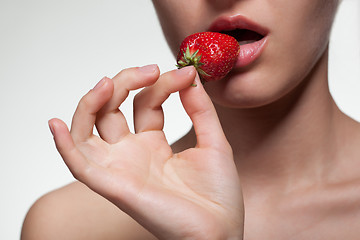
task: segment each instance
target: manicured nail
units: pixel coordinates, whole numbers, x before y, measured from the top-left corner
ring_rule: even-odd
[[[148,65],[140,67],[139,66],[139,70],[144,73],[151,73],[155,72],[157,68],[157,64],[150,64],[152,65]]]
[[[101,88],[104,84],[106,80],[106,77],[103,78],[97,83],[93,89],[94,90]]]
[[[54,136],[55,132],[53,127],[51,123],[50,124],[50,120],[49,119],[48,124],[49,128],[53,136]]]

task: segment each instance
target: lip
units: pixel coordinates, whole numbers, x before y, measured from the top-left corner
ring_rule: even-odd
[[[249,65],[257,59],[261,54],[265,47],[268,38],[267,36],[269,31],[264,27],[248,19],[242,15],[234,15],[230,16],[222,16],[216,19],[210,26],[208,30],[209,31],[217,32],[228,31],[236,29],[245,29],[253,31],[263,36],[263,38],[257,41],[251,43],[245,44],[240,46],[240,52],[237,60],[234,67],[237,68],[245,67]]]

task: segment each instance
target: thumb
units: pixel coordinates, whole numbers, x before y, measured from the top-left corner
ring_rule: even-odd
[[[206,93],[200,80],[198,74],[196,74],[195,81],[196,87],[192,86],[180,91],[179,95],[182,103],[185,110],[189,116],[193,124],[197,139],[197,146],[201,148],[205,148],[209,147],[214,148],[222,148],[228,143],[225,136],[223,131],[215,109],[213,104],[210,98],[207,93]]]

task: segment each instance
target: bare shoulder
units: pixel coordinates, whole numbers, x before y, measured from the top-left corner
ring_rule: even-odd
[[[75,182],[45,195],[35,202],[29,211],[24,222],[21,237],[22,240],[63,239],[84,239],[88,240],[103,239],[156,239],[153,235],[107,200],[95,193],[79,182]]]
[[[79,182],[75,182],[53,191],[43,196],[34,203],[27,215],[24,222],[21,237],[22,240],[44,240],[50,239],[55,240],[59,239],[76,240],[84,239],[89,240],[100,240],[125,239],[130,240],[134,239],[149,240],[157,239],[150,233],[130,217],[104,198],[90,190],[87,186]],[[191,131],[171,146],[174,152],[179,152],[189,147],[193,147],[196,144],[193,131]]]
[[[338,134],[337,142],[338,146],[337,161],[328,165],[330,166],[327,177],[328,183],[326,189],[328,199],[323,201],[330,201],[334,203],[333,209],[341,209],[340,213],[345,214],[346,217],[354,217],[358,220],[355,222],[359,222],[360,216],[360,138],[360,123],[348,117],[342,123],[342,134]]]
[[[315,208],[312,209],[319,219],[322,215],[322,220],[318,222],[319,228],[328,233],[330,237],[339,236],[334,239],[357,239],[360,234],[360,160],[360,123],[350,118],[346,118],[341,123],[341,133],[337,135],[337,150],[336,161],[328,164],[328,174],[325,176],[326,182],[323,187],[319,187],[321,190],[311,195]]]

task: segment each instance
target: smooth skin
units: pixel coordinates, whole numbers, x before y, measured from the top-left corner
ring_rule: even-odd
[[[160,76],[156,64],[141,68],[125,69],[112,79],[104,78],[87,94],[82,98],[74,115],[71,130],[60,119],[52,119],[49,123],[58,151],[76,179],[84,183],[91,189],[106,198],[145,227],[159,239],[206,239],[210,235],[217,239],[236,239],[242,235],[243,217],[243,208],[241,190],[231,148],[222,130],[215,110],[210,99],[205,92],[194,68],[190,67],[168,72]],[[174,154],[162,131],[164,120],[161,105],[171,93],[179,90],[184,108],[193,122],[197,138],[196,146]],[[145,87],[134,99],[135,134],[131,134],[119,107],[128,95],[129,91]],[[92,135],[95,124],[100,137]],[[32,238],[48,238],[40,235]],[[195,80],[197,87],[191,87]],[[25,233],[24,239],[28,238]]]
[[[30,210],[24,223],[22,239],[233,239],[259,240],[357,239],[360,234],[360,125],[341,112],[331,97],[328,86],[328,46],[331,27],[339,2],[335,0],[304,0],[300,1],[278,0],[197,0],[153,0],[169,46],[175,54],[182,39],[192,33],[206,30],[217,17],[241,14],[269,30],[267,45],[260,57],[247,68],[235,69],[225,80],[201,85],[192,67],[160,74],[156,67],[147,67],[146,74],[138,68],[124,70],[112,79],[105,78],[100,85],[83,97],[75,113],[70,132],[61,120],[54,119],[49,122],[58,149],[68,167],[79,181],[48,194],[38,200]],[[184,108],[194,124],[193,129],[176,143],[169,147],[162,132],[163,120],[161,104],[171,92],[179,91]],[[135,135],[129,132],[124,117],[118,109],[130,90],[145,87],[134,99]],[[91,134],[94,124],[100,133],[100,138]],[[188,87],[194,80],[198,87]]]

